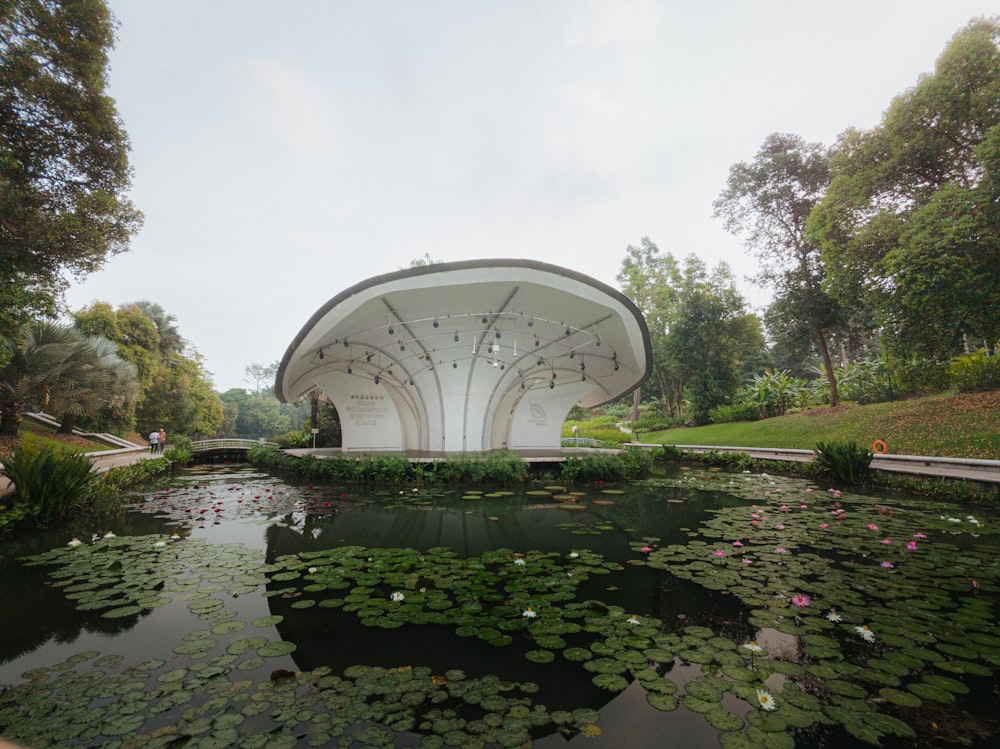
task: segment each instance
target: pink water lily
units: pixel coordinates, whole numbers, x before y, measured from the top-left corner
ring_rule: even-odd
[[[726,554],[725,550],[719,549],[715,549],[713,553],[715,557],[724,557]]]
[[[799,594],[794,594],[791,599],[793,605],[803,607],[810,605],[810,599],[808,596]]]
[[[912,540],[907,544],[906,548],[911,551],[915,551],[917,550],[918,546],[915,540]]]
[[[774,549],[774,553],[783,554],[787,554],[788,550],[784,548],[779,546]]]
[[[878,531],[879,527],[875,524],[873,523],[869,523],[867,527],[869,528],[867,529],[874,531]]]
[[[825,529],[829,527],[829,524],[827,523],[823,523],[819,524],[819,526],[820,529]]]
[[[744,545],[741,541],[737,540],[733,542],[732,541],[732,546],[737,547],[743,547]]]
[[[887,545],[891,544],[892,543],[891,539],[887,538],[885,538],[880,541],[880,543]]]
[[[894,568],[894,564],[888,561],[883,561],[880,566],[887,569],[892,569]]]

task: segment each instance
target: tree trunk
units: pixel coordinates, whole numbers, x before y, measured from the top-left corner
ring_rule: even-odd
[[[633,391],[633,399],[631,420],[633,423],[639,420],[639,406],[641,398],[641,389],[639,388]]]
[[[815,332],[816,341],[823,359],[824,367],[828,378],[830,398],[830,405],[834,407],[839,405],[839,395],[836,377],[828,347],[823,329],[817,328]]]
[[[7,436],[16,436],[21,422],[20,404],[12,401],[2,400],[0,403],[0,435]]]
[[[60,434],[72,434],[75,428],[76,416],[75,414],[65,413],[57,431]]]

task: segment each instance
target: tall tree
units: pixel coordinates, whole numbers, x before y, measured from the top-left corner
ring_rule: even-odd
[[[695,423],[708,423],[710,409],[728,402],[737,391],[745,374],[757,363],[764,347],[764,340],[758,319],[747,311],[745,301],[736,289],[732,273],[727,264],[721,262],[710,274],[702,261],[694,256],[688,256],[684,263],[678,311],[665,341],[665,349],[674,367],[692,407],[692,417]]]
[[[55,315],[67,283],[67,274],[80,276],[100,268],[107,257],[127,250],[130,237],[138,230],[143,217],[126,197],[131,182],[127,137],[112,99],[106,95],[108,54],[114,43],[114,19],[103,0],[7,0],[0,4],[0,337],[13,338],[20,324],[31,317]]]
[[[187,343],[181,335],[177,326],[177,319],[174,315],[167,313],[161,305],[147,300],[140,300],[128,306],[135,306],[139,311],[152,321],[156,328],[159,336],[159,345],[160,353],[165,357],[170,355],[183,353]]]
[[[273,385],[280,363],[276,361],[266,365],[259,363],[253,363],[245,367],[246,380],[254,385],[254,394],[261,396],[263,392],[273,393]]]
[[[966,336],[993,345],[1000,339],[1000,105],[1000,19],[981,19],[958,32],[938,60],[934,72],[894,99],[879,125],[870,131],[851,130],[840,137],[832,163],[833,179],[826,195],[810,216],[809,230],[820,241],[832,291],[845,303],[858,299],[872,303],[894,349],[935,357],[948,357],[960,351]]]
[[[811,241],[806,232],[808,217],[830,184],[829,152],[820,144],[809,144],[797,135],[777,134],[768,136],[752,163],[740,162],[731,167],[726,187],[714,204],[715,216],[722,219],[726,230],[745,239],[746,246],[760,261],[760,270],[755,281],[774,288],[776,300],[769,311],[772,332],[779,331],[791,339],[790,346],[801,346],[802,340],[810,341],[820,355],[827,378],[831,405],[838,405],[839,395],[829,343],[830,332],[842,326],[842,308],[825,290],[826,269],[817,243]]]
[[[617,276],[617,280],[624,294],[636,304],[646,321],[650,334],[653,357],[653,371],[665,406],[670,412],[680,417],[683,397],[683,380],[679,379],[665,348],[666,336],[677,313],[681,275],[677,260],[669,253],[664,253],[647,237],[642,237],[639,246],[629,245]]]

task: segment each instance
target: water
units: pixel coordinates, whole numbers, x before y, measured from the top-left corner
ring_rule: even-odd
[[[785,679],[800,677],[809,692],[808,674],[748,670],[740,644],[756,639],[775,663],[810,663],[800,636],[821,631],[822,619],[778,618],[761,627],[761,600],[737,593],[735,584],[705,586],[704,574],[727,574],[732,548],[713,561],[713,524],[758,502],[781,502],[773,481],[736,487],[736,478],[710,474],[607,494],[603,485],[583,487],[573,502],[583,510],[563,510],[551,497],[558,489],[491,497],[418,487],[389,491],[313,485],[233,466],[191,470],[167,488],[135,497],[133,506],[116,516],[4,544],[0,564],[0,685],[17,686],[25,673],[45,687],[31,693],[45,709],[63,705],[69,727],[33,734],[7,729],[4,735],[63,744],[138,740],[155,745],[188,736],[202,745],[254,745],[262,734],[273,745],[362,745],[426,746],[523,745],[528,734],[539,748],[580,742],[589,747],[659,747],[669,735],[673,746],[719,746],[721,713],[751,722],[744,746],[771,745],[759,723],[797,717],[783,732],[803,745],[856,746],[856,736],[804,719],[786,699],[796,695]],[[937,735],[932,743],[883,737],[887,745],[935,745],[947,729],[949,713],[980,728],[964,735],[985,742],[996,733],[988,715],[996,706],[996,663],[986,660],[993,675],[947,671],[948,677],[973,691],[953,708],[933,703]],[[56,588],[58,565],[24,566],[21,557],[64,546],[75,535],[85,542],[93,566]],[[779,708],[772,716],[753,709],[753,692],[722,691],[723,678],[759,679],[778,696]],[[623,690],[597,686],[595,673],[571,657],[575,649],[626,677]],[[705,697],[669,710],[653,709],[646,697],[658,690]],[[885,652],[855,655],[850,642],[827,662],[861,671],[867,658],[884,661]],[[388,601],[402,591],[414,615],[446,618],[386,626],[403,611]],[[385,686],[387,680],[421,681],[423,669],[447,685],[421,687]],[[99,597],[114,579],[120,618]],[[677,574],[652,562],[660,555],[676,554]],[[518,616],[526,601],[538,603],[537,622]],[[992,569],[977,567],[985,597],[990,595]],[[991,630],[978,633],[987,658],[994,650]],[[726,532],[748,540],[755,530],[740,525]],[[264,652],[274,644],[294,643],[294,653]],[[980,626],[981,612],[964,604],[960,611]],[[0,728],[16,723],[0,701]],[[862,708],[844,686],[845,711]],[[881,685],[862,682],[870,703]],[[584,570],[571,589],[558,581]],[[132,599],[144,601],[139,613],[127,614]],[[141,549],[129,550],[129,537],[141,537]],[[887,714],[908,715],[903,708],[883,707]],[[491,696],[498,706],[489,711],[480,706]],[[833,560],[845,552],[816,549]],[[856,673],[841,666],[843,683]],[[372,726],[394,726],[391,735]],[[515,560],[528,559],[523,574]]]

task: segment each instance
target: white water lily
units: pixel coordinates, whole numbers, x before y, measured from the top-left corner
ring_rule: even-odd
[[[314,574],[319,571],[317,567],[309,567],[308,569],[308,573],[310,574]]]
[[[526,561],[524,559],[518,558],[514,560],[514,564],[518,566],[524,566],[526,565]]]
[[[626,620],[628,624],[635,625],[639,625],[641,624],[640,620],[636,617],[635,616],[631,616]]]
[[[578,558],[580,555],[576,552],[572,552],[569,554],[569,558],[574,559]]]
[[[172,540],[178,540],[182,537],[179,534],[175,533],[170,536],[171,541]]]
[[[395,602],[401,602],[405,600],[405,596],[402,592],[396,591],[391,594],[391,600]]]
[[[757,689],[756,694],[758,703],[761,708],[766,711],[770,711],[775,710],[777,706],[772,695],[764,689]]]
[[[111,531],[109,531],[104,534],[103,538],[108,539],[117,537],[116,536],[116,534]]]
[[[757,645],[755,641],[751,640],[749,642],[742,644],[741,648],[742,647],[748,650],[752,653],[762,653],[763,649],[761,646]]]
[[[79,538],[74,537],[67,545],[73,548],[80,546],[83,542],[78,539]]]
[[[522,617],[531,619],[532,618],[536,618],[537,614],[530,606],[522,612]]]
[[[874,642],[876,638],[874,632],[871,631],[867,625],[854,626],[855,631],[867,642]]]
[[[153,544],[154,548],[165,548],[167,545],[166,541],[163,540],[159,540]]]
[[[835,623],[842,621],[842,617],[838,614],[837,614],[835,610],[831,610],[830,612],[826,614],[826,618],[830,621]]]

